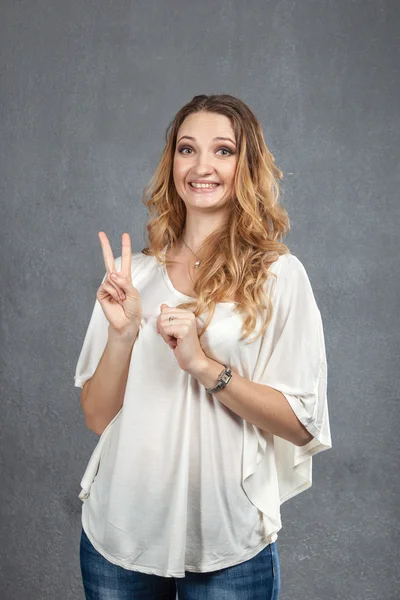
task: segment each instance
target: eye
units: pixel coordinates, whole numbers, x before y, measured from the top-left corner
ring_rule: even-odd
[[[224,150],[228,152],[229,152],[230,156],[231,155],[234,153],[228,148],[221,148],[218,150]]]
[[[187,147],[182,147],[178,149],[178,152],[182,154],[185,154],[183,151],[187,149],[191,149]]]
[[[193,149],[189,146],[182,146],[178,148],[178,152],[184,155],[188,153],[182,151],[187,149],[191,150]],[[221,147],[217,150],[223,150],[229,153],[228,155],[232,155],[234,154],[233,151],[226,147]],[[222,155],[225,156],[226,156],[226,154]]]

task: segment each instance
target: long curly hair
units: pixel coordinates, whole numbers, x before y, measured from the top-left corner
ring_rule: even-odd
[[[214,314],[217,303],[229,301],[232,297],[236,298],[235,312],[241,313],[244,321],[241,340],[248,338],[257,326],[257,312],[265,318],[258,335],[264,334],[272,317],[272,302],[265,292],[264,283],[272,274],[267,268],[281,255],[290,253],[289,248],[279,240],[291,229],[287,210],[279,202],[279,180],[283,178],[283,173],[275,164],[275,159],[266,146],[260,124],[248,106],[238,98],[225,94],[213,95],[197,95],[180,109],[168,126],[166,132],[166,144],[155,172],[144,190],[142,200],[150,214],[146,227],[148,234],[148,246],[140,252],[154,256],[160,264],[169,264],[162,251],[165,247],[177,243],[184,229],[186,216],[186,206],[178,194],[173,179],[173,163],[178,132],[185,119],[191,114],[203,111],[224,115],[229,118],[235,134],[238,153],[228,223],[219,227],[206,237],[196,255],[200,260],[193,283],[196,300],[179,304],[178,308],[193,310],[196,317],[208,310],[208,316],[199,338],[204,334]]]

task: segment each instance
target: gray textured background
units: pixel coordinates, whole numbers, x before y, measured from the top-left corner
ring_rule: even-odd
[[[261,122],[268,145],[285,174],[282,199],[291,217],[292,231],[284,240],[306,266],[324,320],[329,374],[328,395],[334,448],[314,458],[314,487],[282,506],[283,527],[279,536],[283,600],[391,600],[400,599],[399,557],[399,315],[399,131],[399,3],[367,0],[270,0],[222,2],[153,1],[2,0],[0,7],[1,83],[0,189],[1,193],[1,464],[0,597],[4,600],[75,600],[83,597],[79,566],[80,513],[79,482],[98,437],[86,429],[73,374],[104,267],[97,231],[105,230],[118,257],[122,231],[130,232],[135,252],[144,246],[145,209],[141,203],[142,191],[157,164],[164,142],[165,127],[177,110],[197,93],[232,93],[247,102]]]

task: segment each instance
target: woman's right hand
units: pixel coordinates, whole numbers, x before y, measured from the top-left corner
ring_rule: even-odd
[[[122,233],[122,240],[121,269],[117,274],[117,280],[111,277],[111,273],[116,273],[113,253],[107,235],[103,232],[99,232],[98,234],[102,248],[107,275],[97,292],[96,297],[102,307],[104,313],[112,329],[119,333],[123,333],[129,331],[137,331],[142,319],[142,311],[140,295],[137,289],[132,285],[131,274],[131,260],[132,254],[130,237],[128,233]]]

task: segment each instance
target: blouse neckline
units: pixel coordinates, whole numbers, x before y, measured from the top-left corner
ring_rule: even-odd
[[[166,264],[160,264],[162,274],[165,282],[168,288],[176,295],[186,300],[192,300],[196,302],[197,298],[184,294],[175,288],[168,274]],[[233,306],[239,303],[232,301],[227,302],[220,302],[216,304],[221,304]],[[167,246],[165,246],[162,252],[164,259],[166,254]]]

